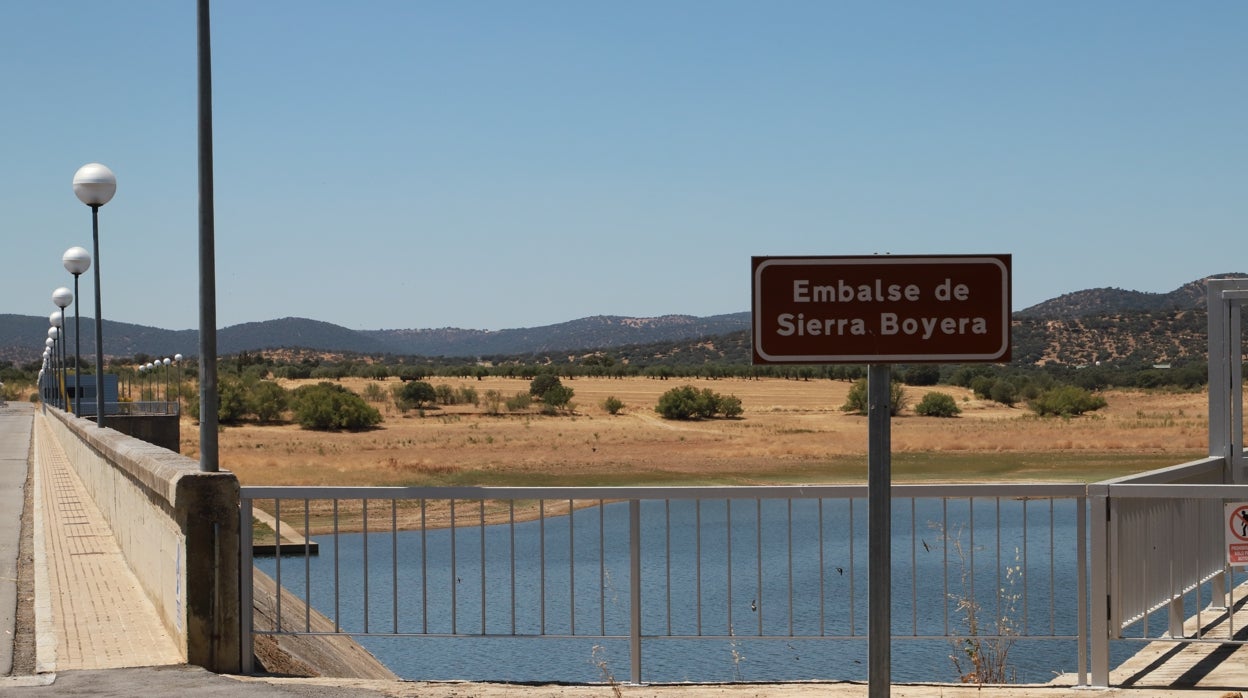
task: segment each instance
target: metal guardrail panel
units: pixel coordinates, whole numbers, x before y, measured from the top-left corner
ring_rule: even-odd
[[[437,637],[628,638],[633,652],[632,676],[641,681],[640,644],[672,639],[865,640],[869,583],[866,572],[866,488],[861,486],[540,488],[242,487],[243,507],[271,506],[280,526],[323,520],[333,533],[320,539],[322,558],[333,557],[314,570],[309,559],[273,562],[276,580],[323,610],[345,634]],[[1027,638],[1077,640],[1080,672],[1086,667],[1084,595],[1054,582],[1057,564],[1085,579],[1085,486],[1076,484],[895,486],[892,548],[893,564],[894,638],[927,640],[963,637],[967,632],[964,601],[974,602],[981,624],[972,631],[982,640]],[[349,555],[338,525],[344,515],[365,531]],[[253,628],[262,635],[311,633],[311,626]],[[1077,532],[1059,540],[1055,532],[1078,520]],[[368,570],[358,582],[345,582],[346,571]],[[518,506],[532,507],[533,520],[517,515]],[[919,582],[943,578],[943,588]]]

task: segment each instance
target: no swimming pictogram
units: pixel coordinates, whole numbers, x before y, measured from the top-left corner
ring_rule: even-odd
[[[1228,564],[1236,566],[1248,565],[1248,503],[1230,503],[1225,506],[1227,528],[1226,529],[1227,557]]]

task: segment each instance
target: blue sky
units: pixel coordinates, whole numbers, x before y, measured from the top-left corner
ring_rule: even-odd
[[[1107,286],[1162,293],[1206,275],[1243,270],[1248,201],[1248,2],[892,2],[680,0],[617,2],[217,0],[212,6],[218,321],[223,326],[295,315],[361,329],[455,327],[494,329],[549,324],[591,315],[719,314],[749,309],[751,255],[1012,253],[1015,309],[1078,289]],[[115,170],[119,191],[100,212],[104,318],[175,329],[198,326],[195,22],[193,0],[0,2],[0,313],[48,314],[52,289],[70,282],[59,257],[72,244],[90,248],[90,212],[72,195],[71,176],[82,163],[101,162]],[[82,302],[93,303],[90,283],[82,284]]]

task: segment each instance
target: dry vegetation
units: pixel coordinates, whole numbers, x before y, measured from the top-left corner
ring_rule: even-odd
[[[377,404],[386,419],[380,428],[361,432],[317,433],[292,425],[227,427],[220,436],[221,463],[248,485],[565,485],[817,482],[865,481],[867,434],[865,418],[842,413],[848,382],[764,380],[669,381],[578,378],[564,382],[575,390],[573,415],[543,416],[535,413],[490,415],[471,405],[448,406],[402,415],[389,404]],[[1037,419],[1027,410],[978,401],[963,388],[907,388],[912,405],[931,389],[952,394],[964,412],[955,419],[917,417],[908,411],[891,422],[894,476],[897,481],[983,479],[1092,480],[1197,458],[1206,446],[1206,399],[1201,393],[1108,393],[1109,408],[1077,419]],[[669,423],[652,410],[662,392],[687,383],[740,397],[746,411],[741,419]],[[481,393],[493,389],[508,395],[528,390],[525,380],[489,378],[482,380],[433,379],[433,384],[469,385]],[[184,424],[182,453],[195,456],[198,437],[196,425]],[[620,415],[608,415],[600,405],[610,395],[627,405]],[[343,384],[361,394],[369,379],[344,379]],[[397,380],[380,383],[387,391]]]
[[[548,417],[535,413],[488,415],[473,405],[448,406],[402,415],[389,403],[376,403],[386,419],[380,428],[359,432],[315,432],[294,425],[226,427],[220,436],[221,463],[246,485],[401,486],[489,485],[548,486],[861,483],[867,479],[867,419],[840,411],[850,386],[847,382],[725,379],[698,381],[578,378],[564,382],[575,390],[573,413]],[[892,470],[894,482],[943,481],[1092,481],[1200,458],[1207,444],[1206,399],[1203,393],[1108,393],[1108,409],[1076,419],[1036,418],[1027,410],[978,400],[966,389],[944,386],[906,389],[911,405],[931,389],[953,394],[963,412],[953,419],[918,417],[908,410],[892,420]],[[661,420],[653,409],[663,391],[686,384],[741,398],[745,411],[742,419],[675,422]],[[527,391],[528,381],[500,378],[434,379],[430,382],[513,394]],[[376,502],[369,512],[370,522],[388,528],[393,515],[403,528],[418,523],[422,514],[415,503],[390,511],[390,502]],[[464,522],[497,521],[511,515],[503,503],[464,503],[458,513]],[[331,503],[319,502],[308,513],[311,532],[324,532],[332,522]],[[340,522],[345,528],[358,529],[359,501],[341,503]],[[197,456],[198,426],[183,423],[182,454]],[[429,525],[447,525],[450,513],[441,506],[423,512]],[[627,405],[620,415],[611,416],[600,405],[610,395]],[[342,384],[361,395],[371,379],[343,379]],[[302,528],[303,512],[283,510],[282,518]],[[380,382],[387,395],[398,379]]]

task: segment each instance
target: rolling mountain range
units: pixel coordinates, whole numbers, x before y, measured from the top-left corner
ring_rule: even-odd
[[[684,351],[685,360],[748,361],[750,312],[703,317],[672,315],[650,318],[595,316],[547,326],[490,331],[453,328],[356,331],[329,323],[301,318],[288,318],[229,326],[218,331],[218,354],[282,348],[375,355],[413,355],[429,357],[534,356],[612,349],[622,354],[655,357]],[[1075,365],[1109,361],[1143,364],[1203,359],[1206,348],[1205,279],[1198,279],[1168,293],[1148,293],[1112,288],[1098,288],[1066,294],[1014,313],[1014,363],[1022,364],[1062,363]],[[198,354],[197,330],[174,331],[106,320],[103,329],[109,356]],[[30,362],[39,359],[47,329],[47,317],[0,314],[0,361]],[[94,352],[92,320],[83,317],[82,355],[89,358]],[[1229,273],[1205,278],[1246,278],[1247,274]]]

